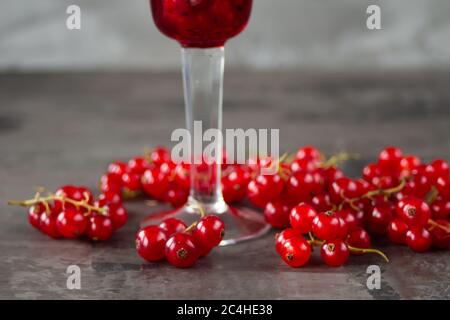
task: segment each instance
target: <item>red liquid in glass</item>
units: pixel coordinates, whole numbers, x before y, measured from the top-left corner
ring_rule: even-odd
[[[182,46],[186,47],[207,48],[223,46],[228,39],[240,33],[246,26],[250,16],[252,4],[252,0],[150,0],[153,16],[155,23],[162,33],[180,42]]]

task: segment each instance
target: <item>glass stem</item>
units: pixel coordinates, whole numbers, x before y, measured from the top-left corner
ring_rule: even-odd
[[[224,212],[227,207],[222,197],[221,184],[221,163],[223,146],[222,135],[222,111],[223,89],[224,59],[224,47],[206,49],[182,48],[182,59],[186,122],[191,138],[191,161],[190,172],[191,182],[190,199],[188,205],[193,209],[199,202],[205,210],[215,214]],[[205,148],[215,151],[213,159],[204,157]],[[202,135],[209,132],[220,132],[220,135],[213,134],[208,137]],[[204,137],[212,140],[203,141]]]

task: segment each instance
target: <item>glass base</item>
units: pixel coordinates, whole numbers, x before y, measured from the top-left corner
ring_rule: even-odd
[[[216,215],[221,218],[225,225],[225,235],[223,240],[221,241],[220,246],[232,245],[241,242],[254,239],[263,236],[271,229],[270,225],[266,223],[262,214],[251,208],[242,206],[238,207],[232,207],[222,203],[214,206],[214,211],[206,205],[204,209],[207,214],[212,212]],[[141,222],[141,227],[158,224],[162,221],[168,218],[173,217],[183,220],[188,225],[199,219],[200,215],[198,209],[188,202],[186,205],[180,208],[157,212],[151,214]]]

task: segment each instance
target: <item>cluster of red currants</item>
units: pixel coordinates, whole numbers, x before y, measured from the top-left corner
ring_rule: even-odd
[[[338,160],[350,157],[344,154],[337,155],[326,161],[318,150],[310,145],[299,149],[293,160],[281,163],[278,174],[271,176],[258,176],[248,184],[248,198],[255,205],[264,209],[266,220],[275,228],[281,229],[288,228],[278,235],[276,241],[277,251],[290,266],[300,266],[308,261],[311,251],[311,245],[320,244],[322,258],[329,265],[342,265],[348,258],[350,251],[358,254],[370,251],[371,241],[369,233],[375,235],[387,235],[392,242],[399,244],[405,244],[417,252],[427,251],[432,245],[437,248],[446,249],[450,248],[450,191],[449,168],[447,161],[439,159],[424,165],[417,156],[404,156],[401,150],[395,147],[388,147],[380,152],[377,163],[368,164],[363,170],[362,178],[354,179],[347,177],[335,166]],[[301,234],[309,234],[309,240],[305,239]]]
[[[52,238],[78,238],[85,236],[94,241],[103,241],[109,239],[114,231],[124,226],[128,218],[128,214],[126,210],[122,205],[122,201],[119,195],[112,197],[103,193],[96,199],[88,188],[80,186],[67,185],[58,189],[55,193],[47,192],[44,190],[39,190],[33,199],[22,201],[10,201],[10,204],[28,207],[28,219],[31,225]]]
[[[160,261],[165,259],[174,266],[180,268],[184,268],[191,267],[199,258],[207,256],[213,248],[219,245],[224,235],[224,222],[216,216],[210,215],[205,216],[202,212],[202,218],[192,224],[188,227],[183,221],[175,218],[169,218],[165,220],[158,226],[156,225],[148,226],[138,231],[136,238],[136,249],[139,255],[147,261],[152,262]]]

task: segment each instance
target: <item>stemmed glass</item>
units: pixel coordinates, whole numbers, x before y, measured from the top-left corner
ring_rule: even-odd
[[[252,0],[150,0],[154,22],[161,32],[167,36],[178,41],[181,45],[186,121],[187,128],[193,138],[194,134],[194,123],[201,122],[203,132],[211,128],[222,131],[222,106],[224,62],[224,44],[230,38],[239,34],[247,25],[252,10]],[[264,222],[262,215],[247,207],[233,208],[228,206],[223,199],[221,187],[221,177],[222,141],[218,140],[215,157],[215,161],[211,164],[190,165],[191,190],[189,199],[186,205],[180,209],[152,215],[145,220],[144,225],[169,216],[175,216],[188,222],[197,219],[200,206],[206,213],[219,215],[224,222],[226,233],[221,245],[233,244],[245,240],[254,238],[263,234],[269,230],[269,226]],[[193,150],[192,160],[199,159],[204,162],[203,153]]]

